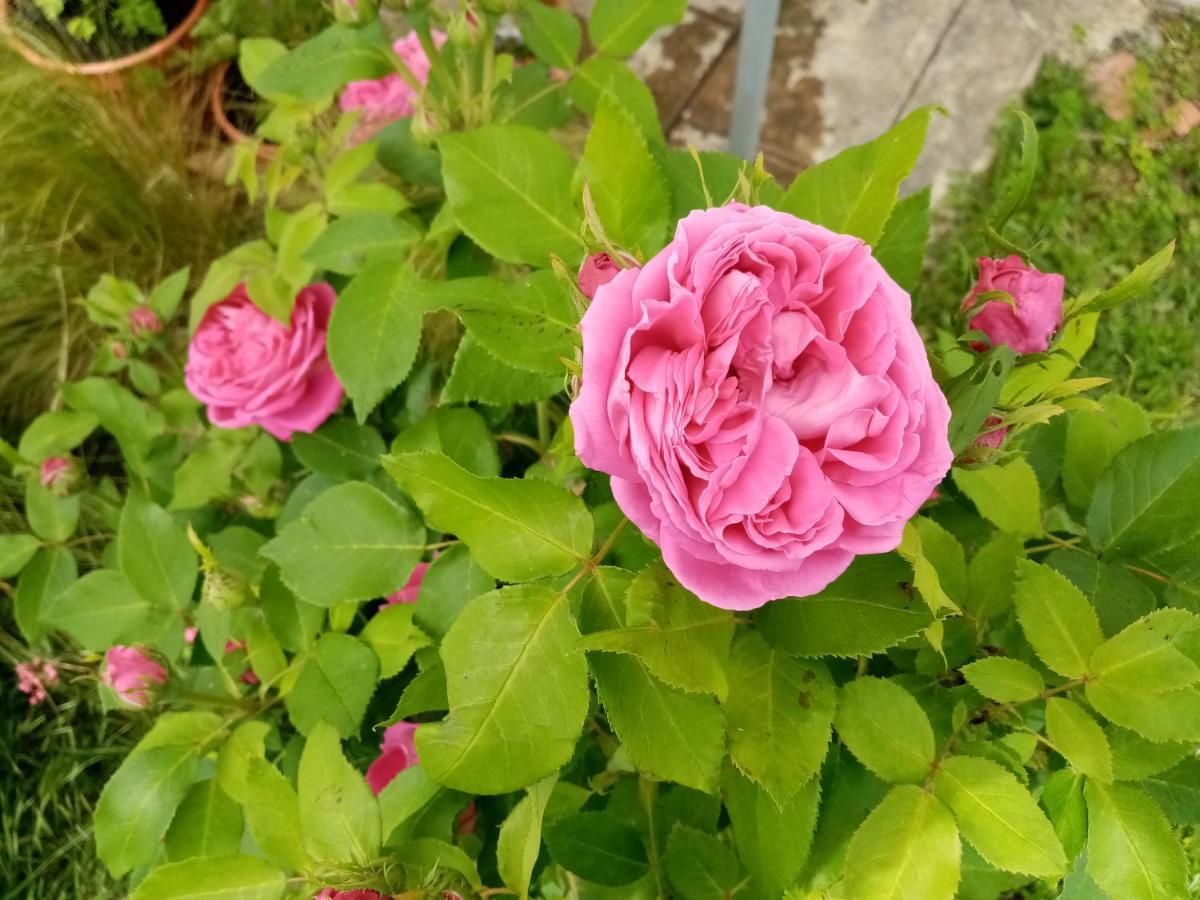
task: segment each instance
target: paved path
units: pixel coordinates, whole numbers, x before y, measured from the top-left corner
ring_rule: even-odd
[[[770,170],[782,178],[884,130],[915,106],[935,101],[948,109],[950,118],[936,120],[915,181],[944,187],[952,171],[981,167],[987,160],[989,133],[999,112],[1030,82],[1046,52],[1077,60],[1105,50],[1123,33],[1145,29],[1156,0],[783,0],[761,144]],[[748,0],[692,0],[683,23],[654,37],[631,62],[655,92],[672,141],[722,149],[729,126],[741,11]]]

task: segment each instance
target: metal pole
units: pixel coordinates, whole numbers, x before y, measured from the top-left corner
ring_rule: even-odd
[[[776,26],[778,21],[781,0],[746,0],[747,4],[743,17],[739,41],[737,71],[729,145],[730,152],[746,160],[752,160],[757,153],[764,116],[768,82],[773,56]]]

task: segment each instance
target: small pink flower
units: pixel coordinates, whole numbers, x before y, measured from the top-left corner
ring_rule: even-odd
[[[1012,303],[1001,300],[988,300],[969,320],[969,329],[983,332],[994,346],[1006,345],[1021,355],[1047,351],[1052,336],[1062,323],[1064,278],[1058,273],[1044,273],[1026,264],[1015,254],[1003,259],[978,258],[979,278],[962,303],[963,311],[975,308],[981,294],[1001,290],[1012,297]],[[981,345],[976,350],[987,349]]]
[[[27,663],[18,663],[14,668],[18,681],[18,690],[27,695],[31,706],[38,705],[47,698],[46,686],[58,683],[59,677],[57,669],[52,661],[44,661],[38,657],[34,657]]]
[[[308,433],[316,430],[340,405],[344,392],[327,357],[326,338],[336,295],[328,284],[320,283],[304,287],[297,296],[289,327],[266,314],[251,301],[243,285],[206,311],[189,346],[185,380],[189,392],[207,406],[208,418],[217,427],[236,429],[258,424],[279,440],[289,441],[295,431]]]
[[[400,772],[419,763],[414,737],[418,724],[405,721],[401,721],[390,726],[385,730],[380,754],[367,770],[366,779],[373,792],[378,795]]]
[[[70,456],[51,456],[42,461],[42,465],[37,474],[38,479],[46,490],[64,497],[75,487],[79,484],[79,462]]]
[[[987,418],[984,423],[984,428],[992,429],[984,432],[976,439],[975,446],[981,448],[998,449],[1004,441],[1008,431],[1008,426],[995,428],[1003,421],[1000,417],[993,415]]]
[[[366,889],[360,889],[348,891],[339,891],[333,888],[327,887],[314,896],[313,900],[382,900],[382,896],[377,891]]]
[[[412,604],[417,602],[421,585],[431,563],[421,562],[416,565],[407,582],[403,587],[387,597],[385,602],[389,605],[398,604]]]
[[[338,101],[343,113],[361,109],[362,117],[351,142],[360,143],[371,138],[387,124],[413,115],[417,92],[398,72],[376,79],[353,81],[343,91]],[[427,82],[431,63],[414,31],[393,43],[393,51],[422,86]],[[435,30],[432,35],[435,46],[440,48],[447,39],[446,34]]]
[[[583,262],[578,274],[578,284],[583,294],[590,300],[594,297],[599,288],[610,282],[622,271],[622,267],[607,253],[598,253],[590,256]]]
[[[248,666],[239,676],[239,680],[243,683],[252,686],[260,685],[260,680],[256,673]],[[247,645],[245,641],[228,639],[223,651],[227,655],[231,653],[246,651]]]
[[[116,645],[107,650],[102,679],[127,706],[140,709],[148,706],[157,687],[166,684],[168,675],[164,667],[140,648]]]
[[[198,634],[198,628],[195,626],[189,626],[184,629],[184,638],[186,643],[190,645],[194,643]]]
[[[110,348],[113,357],[119,360],[123,360],[127,358],[128,354],[128,350],[122,342],[118,341],[113,341]]]
[[[162,321],[156,312],[148,306],[140,305],[133,308],[129,314],[129,324],[134,337],[139,338],[151,334],[161,333],[163,329]]]

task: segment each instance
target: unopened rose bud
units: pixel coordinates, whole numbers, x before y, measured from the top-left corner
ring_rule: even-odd
[[[210,604],[218,610],[231,611],[244,605],[248,597],[249,590],[245,580],[238,575],[222,568],[215,568],[205,572],[200,602]]]
[[[128,356],[128,351],[125,345],[119,341],[113,341],[110,347],[110,350],[113,357],[120,360],[125,360]]]
[[[368,24],[376,19],[378,12],[378,6],[375,0],[331,0],[330,4],[335,20],[340,23],[349,25]]]
[[[159,334],[163,329],[162,321],[156,312],[148,306],[141,305],[133,308],[129,314],[129,323],[131,331],[135,338],[141,338],[151,334]]]
[[[462,14],[456,14],[450,18],[446,30],[450,43],[456,47],[465,49],[475,45],[479,40],[482,33],[482,28],[478,19],[475,15],[468,11]]]
[[[975,441],[975,446],[980,448],[997,449],[1001,446],[1008,432],[1008,426],[998,427],[1002,421],[1000,417],[992,415],[985,420],[983,428],[991,430],[984,431]]]
[[[146,651],[140,648],[117,645],[108,650],[105,657],[102,679],[117,695],[122,703],[132,708],[143,709],[148,706],[168,679],[167,670]]]
[[[39,480],[42,486],[55,495],[61,497],[67,496],[71,493],[82,483],[83,471],[79,461],[72,457],[56,456],[48,458],[42,462],[39,471]]]
[[[578,274],[578,283],[581,291],[589,300],[594,298],[597,291],[603,286],[613,280],[623,267],[608,253],[597,253],[587,258],[582,265]],[[636,265],[635,261],[629,258],[625,260],[627,266]]]
[[[979,278],[962,303],[963,311],[971,310],[982,301],[982,305],[969,319],[968,328],[985,334],[993,346],[1006,345],[1021,355],[1047,351],[1051,339],[1062,323],[1064,282],[1063,276],[1055,273],[1044,273],[1026,264],[1015,254],[1003,259],[979,258]],[[985,294],[1000,292],[1008,294],[1012,302],[1002,299],[986,299]],[[974,349],[985,350],[985,346],[981,344]]]

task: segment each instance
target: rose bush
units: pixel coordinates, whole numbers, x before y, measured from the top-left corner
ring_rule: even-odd
[[[987,262],[956,333],[919,333],[907,298],[928,237],[928,191],[899,198],[934,112],[918,108],[879,139],[804,170],[789,186],[729,155],[669,148],[649,94],[623,60],[657,27],[680,19],[685,4],[597,0],[584,43],[578,20],[537,2],[490,0],[456,11],[407,2],[406,21],[433,52],[412,113],[358,142],[364,115],[334,105],[349,83],[398,75],[401,63],[372,3],[299,47],[244,41],[241,74],[270,104],[257,136],[276,145],[261,166],[258,139],[232,149],[233,175],[265,210],[263,233],[197,273],[177,272],[149,290],[104,276],[82,304],[111,335],[93,370],[1,453],[23,487],[24,532],[0,536],[0,574],[25,645],[19,688],[37,705],[84,689],[144,735],[103,790],[93,822],[97,854],[138,900],[289,897],[808,898],[1102,897],[1135,900],[1185,896],[1189,875],[1178,829],[1194,821],[1200,715],[1196,550],[1200,545],[1200,432],[1152,415],[1079,368],[1105,310],[1150,291],[1171,246],[1111,286],[1063,285],[1028,257]],[[1036,131],[1029,122],[990,232],[1011,253],[1001,228],[1036,172]],[[499,15],[512,9],[532,55],[497,50]]]

